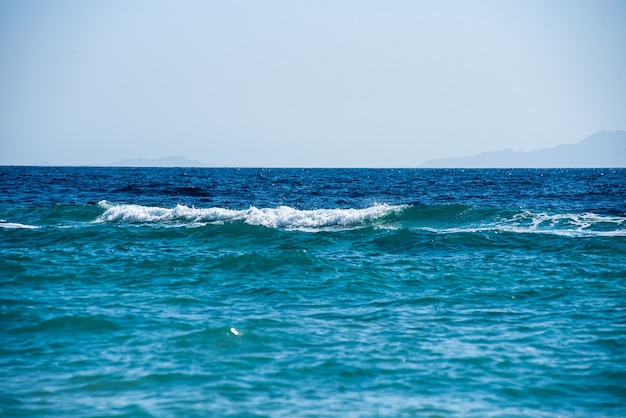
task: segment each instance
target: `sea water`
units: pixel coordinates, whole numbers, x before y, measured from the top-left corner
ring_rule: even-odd
[[[626,169],[487,170],[291,169],[0,167],[0,416],[147,416],[346,417],[381,416],[486,417],[490,416],[575,417],[626,416]]]

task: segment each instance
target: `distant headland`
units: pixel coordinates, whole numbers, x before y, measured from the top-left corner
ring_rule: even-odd
[[[527,152],[507,150],[488,152],[469,157],[438,159],[428,161],[420,166],[426,168],[559,168],[626,167],[626,131],[602,131],[588,137],[577,144],[563,144],[552,148],[536,150]]]
[[[626,131],[601,131],[586,138],[579,143],[567,144],[562,144],[555,147],[528,151],[517,151],[509,150],[491,151],[468,157],[434,159],[421,164],[419,168],[585,168],[626,167]],[[114,167],[218,167],[214,164],[207,164],[198,160],[190,160],[183,156],[171,156],[162,158],[150,159],[146,158],[126,159],[103,165]],[[43,162],[35,165],[50,165],[50,162]]]

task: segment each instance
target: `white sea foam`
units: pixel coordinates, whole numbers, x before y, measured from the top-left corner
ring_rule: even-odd
[[[404,208],[405,206],[378,205],[361,209],[329,209],[301,210],[285,206],[274,208],[257,208],[253,206],[244,210],[236,210],[216,207],[208,208],[196,208],[180,205],[173,208],[154,207],[130,204],[113,205],[104,201],[99,204],[107,210],[97,220],[104,222],[148,223],[159,223],[180,221],[186,223],[208,223],[243,222],[252,225],[259,225],[272,228],[314,230],[332,227],[346,228],[358,226]]]
[[[555,214],[540,212],[524,211],[509,218],[500,218],[496,221],[470,225],[439,229],[427,227],[422,229],[432,232],[447,233],[471,233],[492,231],[497,232],[506,232],[555,235],[576,237],[587,236],[626,236],[626,218],[588,213],[577,214],[573,213]]]
[[[4,220],[0,220],[0,228],[11,229],[35,229],[39,228],[38,226],[28,225],[18,223],[14,223],[8,222]]]
[[[131,204],[112,205],[107,202],[100,202],[99,205],[107,209],[105,213],[100,216],[99,220],[109,222],[147,223],[164,222],[179,220],[190,222],[206,222],[235,221],[244,219],[243,211],[232,210],[223,208],[193,208],[182,205],[178,205],[173,208],[154,207]]]
[[[568,227],[578,229],[583,229],[605,225],[606,226],[620,226],[625,224],[626,218],[621,217],[601,215],[592,213],[572,214],[573,213],[559,214],[539,213],[528,211],[514,215],[512,219],[517,222],[530,222],[535,229],[546,228],[551,228]]]
[[[577,236],[626,236],[626,218],[592,213],[583,213],[579,214],[571,213],[560,214],[525,211],[514,216],[507,226],[516,232],[541,233],[549,233],[558,235]]]
[[[180,205],[171,208],[146,206],[131,204],[113,204],[103,201],[99,205],[107,210],[98,218],[98,222],[143,223],[159,223],[174,226],[192,226],[233,222],[240,222],[272,228],[306,230],[337,229],[354,228],[392,213],[401,211],[409,206],[377,205],[361,209],[326,209],[302,210],[284,206],[273,208],[258,208],[253,206],[247,209],[239,210],[216,207],[206,208],[197,208]],[[518,233],[535,233],[568,236],[626,236],[626,218],[588,213],[577,214],[571,213],[564,214],[526,211],[522,211],[515,214],[477,222],[461,223],[454,226],[442,227],[422,226],[417,229],[438,233],[510,232]],[[383,228],[402,228],[401,223],[394,222],[376,226]]]

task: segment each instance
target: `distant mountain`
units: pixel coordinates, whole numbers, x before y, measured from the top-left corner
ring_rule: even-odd
[[[420,167],[445,168],[561,168],[584,167],[626,167],[626,131],[601,131],[575,144],[564,144],[553,148],[543,149],[527,152],[518,152],[510,150],[487,152],[474,156],[462,158],[439,159],[427,161]]]
[[[181,156],[171,156],[169,157],[154,159],[147,159],[143,158],[139,159],[126,159],[109,164],[110,166],[123,167],[208,167],[212,166],[196,160],[190,160]]]

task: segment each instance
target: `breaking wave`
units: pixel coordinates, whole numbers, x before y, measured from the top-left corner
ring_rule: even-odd
[[[36,229],[39,227],[37,226],[29,225],[18,223],[8,222],[4,220],[0,220],[0,228],[11,229]]]
[[[285,206],[274,208],[257,208],[253,206],[244,210],[239,210],[215,207],[207,208],[196,208],[178,204],[175,208],[154,207],[131,204],[114,205],[104,201],[98,204],[106,210],[97,220],[104,222],[143,223],[165,223],[172,222],[213,223],[242,222],[252,225],[258,225],[272,228],[295,229],[348,228],[355,227],[402,210],[407,206],[377,205],[361,209],[327,209],[301,210]]]
[[[484,208],[459,205],[439,206],[377,205],[360,209],[324,209],[302,210],[286,206],[274,208],[258,208],[253,206],[244,210],[215,207],[207,208],[198,208],[180,205],[171,208],[124,204],[115,205],[102,200],[98,205],[106,210],[96,221],[138,224],[221,224],[238,222],[272,228],[305,230],[350,229],[369,225],[387,229],[407,229],[438,233],[465,233],[498,232],[551,234],[567,236],[626,236],[626,218],[590,213],[555,213],[517,209]]]
[[[611,216],[592,213],[555,213],[524,210],[502,210],[464,207],[464,210],[460,210],[451,215],[448,222],[431,225],[427,223],[419,225],[416,229],[440,233],[462,233],[497,232],[546,234],[577,237],[586,236],[626,236],[626,218],[617,216]]]

